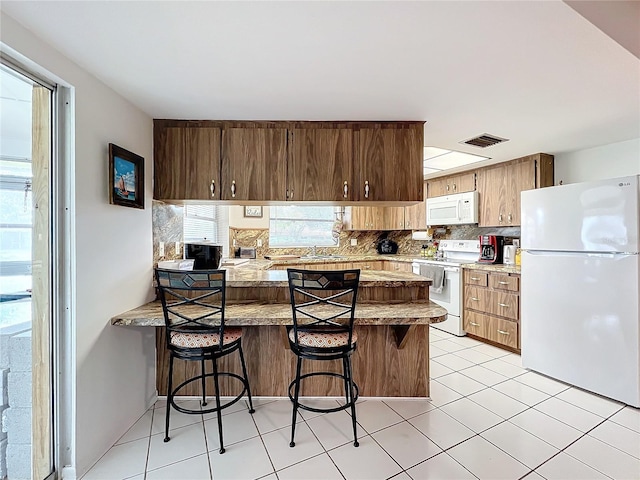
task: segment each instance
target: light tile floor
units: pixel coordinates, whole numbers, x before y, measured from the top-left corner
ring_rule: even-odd
[[[346,412],[321,415],[303,411],[296,429],[296,448],[289,448],[291,404],[288,399],[254,398],[255,414],[250,416],[243,400],[230,408],[223,417],[226,453],[219,455],[216,415],[192,416],[171,411],[172,438],[169,443],[162,442],[165,402],[159,399],[85,475],[82,480],[155,479],[186,480],[206,479],[323,480],[391,479],[398,480],[447,479],[525,479],[570,480],[607,479],[640,480],[640,410],[586,392],[522,368],[519,356],[465,337],[459,338],[431,328],[431,399],[361,399],[358,404],[360,448],[352,447],[350,415]],[[331,399],[320,399],[317,404],[336,403]]]

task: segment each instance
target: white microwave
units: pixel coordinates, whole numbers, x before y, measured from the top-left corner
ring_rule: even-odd
[[[428,226],[449,225],[472,224],[478,223],[478,195],[477,191],[469,192],[429,198],[426,201],[426,222]]]

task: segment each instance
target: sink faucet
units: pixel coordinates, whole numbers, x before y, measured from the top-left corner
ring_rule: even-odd
[[[315,245],[311,247],[310,257],[311,256],[315,256],[317,255],[316,251],[316,247]]]

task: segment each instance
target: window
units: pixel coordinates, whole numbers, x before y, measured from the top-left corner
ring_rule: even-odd
[[[185,205],[184,210],[183,237],[185,243],[195,243],[204,241],[222,245],[223,249],[223,256],[229,257],[229,210],[228,206],[201,204],[199,205]]]
[[[338,246],[339,224],[334,207],[316,206],[302,206],[292,205],[290,206],[270,206],[269,243],[270,247],[298,247],[321,246]]]

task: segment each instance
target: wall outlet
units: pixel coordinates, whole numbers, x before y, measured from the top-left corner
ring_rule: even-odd
[[[350,245],[353,246],[357,246],[357,240],[356,238],[352,238],[351,240],[350,238]]]
[[[258,239],[257,242],[257,247],[262,247],[263,243],[261,239]]]
[[[237,245],[237,241],[234,237],[233,242],[233,247],[236,247]]]
[[[159,242],[159,247],[158,251],[159,257],[164,257],[165,253],[165,246],[163,241]]]
[[[180,242],[175,242],[175,252],[176,256],[179,256],[181,253],[181,246]]]

